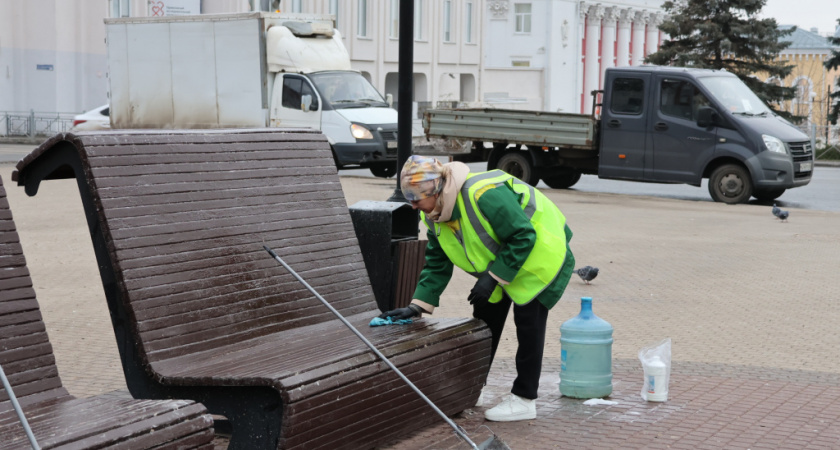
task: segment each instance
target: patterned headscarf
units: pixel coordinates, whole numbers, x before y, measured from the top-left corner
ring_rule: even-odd
[[[442,190],[444,185],[442,175],[444,168],[442,164],[435,158],[412,155],[406,162],[402,169],[400,182],[402,191],[407,200],[412,201],[418,201],[436,194]]]

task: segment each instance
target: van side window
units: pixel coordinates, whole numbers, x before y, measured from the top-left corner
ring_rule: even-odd
[[[317,97],[308,82],[302,78],[285,76],[283,79],[282,106],[288,108],[299,110],[301,109],[302,95],[310,95],[312,98],[312,103],[309,110],[318,110],[318,102]]]
[[[662,114],[689,120],[696,120],[697,112],[701,106],[708,106],[710,103],[706,96],[693,84],[688,81],[671,79],[665,79],[661,81],[660,90],[660,110]]]
[[[641,114],[643,109],[644,87],[644,80],[635,78],[618,78],[613,81],[611,102],[610,107],[611,112],[619,114],[630,114],[637,115]]]

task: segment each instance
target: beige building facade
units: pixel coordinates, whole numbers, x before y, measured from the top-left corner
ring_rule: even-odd
[[[840,48],[831,46],[827,38],[816,30],[806,30],[797,28],[793,33],[784,39],[791,41],[791,45],[780,53],[778,59],[794,67],[791,74],[781,80],[776,78],[758,75],[765,81],[796,88],[796,95],[794,99],[781,105],[782,109],[805,118],[801,126],[806,127],[814,126],[819,127],[825,127],[829,125],[827,120],[828,112],[831,102],[829,95],[837,90],[840,79],[840,69],[829,70],[825,67],[825,63],[831,56],[832,52],[840,50]],[[817,132],[817,138],[820,139],[824,133]],[[840,28],[836,32],[840,36]],[[791,26],[782,26],[783,29]]]

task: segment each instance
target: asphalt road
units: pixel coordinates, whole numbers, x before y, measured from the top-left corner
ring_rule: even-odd
[[[570,190],[582,192],[620,194],[666,198],[693,201],[713,202],[708,191],[707,180],[703,180],[701,187],[679,184],[661,184],[599,179],[596,175],[584,175]],[[776,202],[780,207],[840,212],[840,166],[816,166],[811,182],[806,186],[786,191]],[[369,170],[365,169],[340,170],[341,176],[372,176]],[[486,163],[468,163],[472,171],[486,171]],[[770,205],[773,203],[761,202],[753,198],[749,204]],[[551,189],[541,181],[537,186],[541,189]]]
[[[694,201],[712,202],[705,179],[700,188],[687,185],[643,183],[600,179],[592,175],[584,175],[581,179],[571,190],[583,192],[620,194],[666,198]],[[816,166],[811,183],[807,186],[789,190],[782,195],[776,202],[780,207],[840,212],[840,166]],[[17,144],[0,144],[0,163],[15,163],[35,148],[37,145]],[[340,176],[354,176],[373,177],[368,169],[340,170]],[[473,171],[481,171],[486,169],[486,163],[470,163],[469,165]],[[538,186],[542,189],[551,189],[541,182]],[[752,198],[751,204],[763,204]]]

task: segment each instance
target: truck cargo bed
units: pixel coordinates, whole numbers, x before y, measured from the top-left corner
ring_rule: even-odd
[[[572,148],[583,150],[597,150],[595,141],[597,120],[590,115],[502,109],[459,109],[449,110],[437,109],[427,111],[424,115],[423,122],[426,138],[450,139],[536,146]]]

